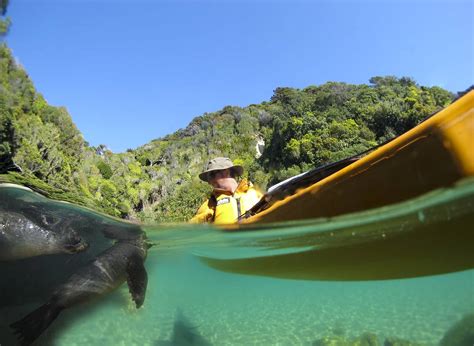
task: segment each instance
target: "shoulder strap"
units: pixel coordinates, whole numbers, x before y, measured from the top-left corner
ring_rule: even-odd
[[[213,194],[212,193],[208,201],[208,207],[213,210],[213,214],[211,220],[212,224],[215,220],[216,210],[217,203],[217,199],[215,195]]]

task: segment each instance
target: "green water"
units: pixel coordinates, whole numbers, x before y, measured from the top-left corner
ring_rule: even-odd
[[[426,344],[436,344],[451,325],[465,314],[473,310],[473,271],[409,280],[351,283],[294,281],[238,276],[216,272],[205,267],[184,253],[164,253],[151,255],[147,265],[150,276],[147,299],[143,308],[136,311],[129,300],[125,286],[94,308],[82,308],[81,316],[57,334],[57,345],[152,345],[159,341],[172,340],[173,326],[179,308],[187,318],[193,331],[215,345],[309,344],[324,336],[341,333],[348,337],[355,337],[365,332],[375,332],[381,341],[386,336],[396,336]],[[64,319],[78,313],[71,311],[63,315]]]
[[[474,270],[470,269],[434,275],[396,279],[360,281],[356,280],[294,280],[277,278],[270,276],[236,274],[211,268],[201,259],[246,259],[305,252],[310,249],[341,244],[355,238],[362,242],[381,237],[390,241],[393,234],[412,232],[415,223],[427,223],[441,220],[448,225],[446,232],[450,232],[449,226],[457,218],[474,215],[474,183],[470,180],[450,189],[441,190],[397,206],[332,219],[268,227],[253,231],[230,233],[206,226],[150,226],[145,229],[150,240],[157,244],[149,250],[146,266],[149,277],[145,306],[137,310],[130,298],[126,284],[100,300],[66,310],[40,338],[37,344],[70,345],[169,345],[173,344],[254,345],[311,345],[319,339],[350,340],[368,332],[375,334],[381,346],[386,338],[397,337],[424,345],[436,345],[451,326],[467,314],[474,312]],[[40,302],[14,306],[2,305],[0,325],[3,335],[7,334],[8,324],[37,307]],[[24,200],[25,192],[0,188],[0,195]],[[65,207],[35,196],[53,209],[60,209]],[[448,263],[455,254],[448,247],[443,255]],[[77,208],[69,205],[68,210]]]

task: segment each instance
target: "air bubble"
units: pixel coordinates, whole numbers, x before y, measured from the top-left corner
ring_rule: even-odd
[[[418,214],[418,218],[420,222],[424,222],[425,220],[425,216],[423,212],[424,211],[419,211]]]

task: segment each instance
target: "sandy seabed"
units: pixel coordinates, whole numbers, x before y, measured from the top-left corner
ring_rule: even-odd
[[[314,282],[270,279],[220,273],[204,267],[190,258],[180,258],[177,262],[172,258],[151,259],[147,264],[150,276],[146,302],[139,311],[134,308],[125,285],[99,303],[77,308],[64,314],[64,319],[48,331],[44,339],[55,338],[55,345],[166,345],[187,333],[197,340],[216,345],[309,345],[325,336],[337,335],[351,339],[367,332],[376,334],[381,345],[386,337],[396,337],[427,345],[436,345],[450,327],[467,313],[472,313],[474,309],[474,271],[422,278],[371,282]],[[181,322],[180,329],[176,327],[177,320]]]

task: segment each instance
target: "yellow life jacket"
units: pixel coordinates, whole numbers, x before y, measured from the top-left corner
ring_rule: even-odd
[[[204,202],[198,210],[196,214],[189,222],[195,223],[212,222],[218,224],[226,224],[235,223],[238,217],[250,209],[260,200],[263,195],[259,191],[255,189],[251,183],[244,180],[242,180],[233,194],[227,191],[216,189],[213,192],[210,198]]]

